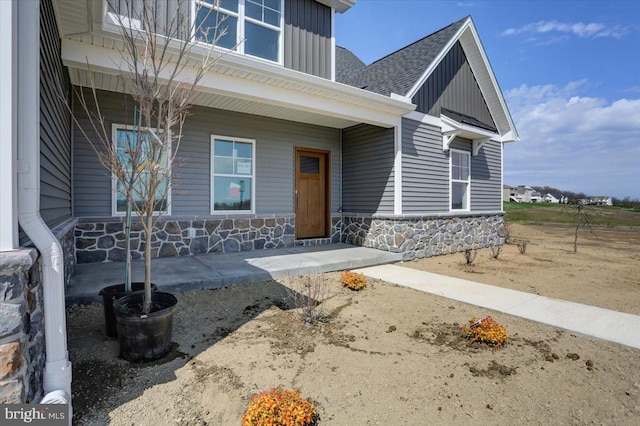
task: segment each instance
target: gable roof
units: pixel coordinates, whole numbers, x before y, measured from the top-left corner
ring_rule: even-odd
[[[362,68],[349,56],[356,56],[347,50],[340,55],[336,54],[336,81],[388,96],[399,96],[411,100],[444,58],[457,42],[461,44],[470,67],[481,91],[494,122],[503,142],[515,141],[519,140],[518,133],[472,20],[470,15]]]
[[[348,85],[362,88],[359,84],[359,77],[361,73],[366,67],[365,63],[358,58],[357,56],[347,49],[337,46],[336,45],[335,56],[336,67],[335,72],[335,80]]]
[[[358,69],[350,62],[342,62],[343,57],[339,57],[336,50],[336,80],[348,84],[350,80],[357,82],[357,86],[373,92],[389,96],[393,93],[405,96],[434,61],[438,55],[461,27],[469,17],[466,17],[374,62],[362,69]],[[349,76],[346,80],[338,80],[338,74]]]

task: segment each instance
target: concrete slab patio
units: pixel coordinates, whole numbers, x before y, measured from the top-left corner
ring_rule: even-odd
[[[354,271],[370,277],[444,297],[565,329],[580,334],[614,342],[640,349],[640,316],[615,311],[587,305],[532,294],[427,272],[396,265],[380,265]]]
[[[152,277],[159,290],[177,293],[196,290],[221,288],[235,284],[243,284],[300,275],[358,268],[401,261],[402,255],[379,250],[339,243],[319,246],[297,246],[289,248],[219,254],[212,254],[154,259],[152,263]],[[70,285],[66,290],[66,305],[88,303],[101,300],[98,294],[103,287],[124,282],[124,263],[119,262],[76,264]],[[144,281],[144,262],[139,260],[132,263],[132,281]]]

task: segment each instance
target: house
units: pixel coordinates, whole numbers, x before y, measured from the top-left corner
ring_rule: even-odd
[[[593,205],[607,206],[611,206],[613,205],[612,198],[608,196],[594,196],[596,197],[591,197],[588,202],[588,204]]]
[[[538,203],[542,201],[542,197],[540,193],[532,188],[528,186],[523,185],[519,185],[516,189],[515,193],[513,197],[516,202],[534,203]]]
[[[547,193],[544,197],[544,202],[551,203],[555,204],[560,203],[560,199],[556,198],[553,194]]]
[[[503,224],[502,195],[502,167],[504,144],[518,140],[518,134],[472,19],[468,16],[368,65],[348,50],[335,45],[334,14],[348,12],[355,0],[277,0],[250,4],[260,12],[249,17],[244,0],[224,1],[218,12],[228,17],[230,29],[216,48],[225,53],[198,86],[195,104],[186,123],[180,152],[183,162],[170,172],[180,176],[158,228],[152,249],[155,256],[177,256],[340,242],[404,253],[405,260],[488,246],[500,241],[496,230]],[[67,358],[64,316],[64,287],[74,263],[116,261],[124,259],[122,202],[114,179],[104,170],[78,127],[72,124],[70,107],[83,128],[89,125],[76,101],[66,105],[59,92],[89,86],[92,78],[115,145],[134,120],[125,106],[132,101],[119,85],[119,21],[135,29],[143,23],[136,15],[145,0],[135,0],[133,9],[119,1],[115,10],[100,0],[43,0],[26,2],[0,2],[1,57],[7,66],[0,68],[2,137],[1,162],[0,270],[19,284],[0,301],[0,318],[12,319],[2,342],[22,342],[11,347],[29,366],[0,376],[0,402],[33,402],[54,389],[70,392],[71,366]],[[158,21],[178,12],[192,23],[207,17],[195,11],[213,8],[210,1],[176,0],[174,12],[163,2],[155,2]],[[193,60],[208,49],[208,36],[203,33],[193,48]],[[42,291],[44,296],[27,305],[28,296]],[[141,244],[134,242],[133,256],[142,257]]]
[[[519,202],[518,199],[517,194],[518,196],[518,191],[517,187],[512,187],[508,185],[503,185],[503,201],[506,202]]]

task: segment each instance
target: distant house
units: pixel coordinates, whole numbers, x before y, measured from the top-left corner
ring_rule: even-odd
[[[594,196],[596,197],[591,197],[588,202],[588,204],[593,205],[602,205],[611,206],[613,205],[612,198],[607,196]]]
[[[555,204],[560,203],[560,199],[556,198],[553,194],[547,193],[544,197],[544,202],[551,203]]]
[[[508,185],[503,185],[503,201],[505,202],[509,202],[516,201],[512,198],[514,197],[517,189]]]
[[[542,197],[540,193],[532,188],[528,186],[523,185],[519,185],[516,189],[512,197],[514,201],[518,202],[533,203],[537,203],[542,202]]]

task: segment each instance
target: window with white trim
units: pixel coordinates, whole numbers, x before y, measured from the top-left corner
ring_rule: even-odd
[[[211,208],[212,214],[233,212],[238,213],[253,213],[255,209],[255,141],[250,139],[244,139],[219,136],[211,136]]]
[[[282,63],[282,52],[283,0],[195,0],[196,10],[195,16],[196,40],[210,44],[217,40],[216,46],[236,51],[240,53],[279,63]],[[224,28],[227,33],[219,37]]]
[[[152,158],[154,154],[149,141],[158,137],[152,129],[142,128],[117,124],[112,124],[112,130],[113,146],[120,163],[128,177],[124,183],[113,172],[112,177],[112,216],[124,215],[126,211],[126,187],[132,180],[134,185],[131,192],[133,202],[140,202],[146,186],[145,181],[149,175],[149,165],[155,162]],[[169,214],[170,200],[170,190],[169,183],[171,146],[156,152],[162,158],[160,163],[166,166],[159,171],[167,178],[160,177],[161,183],[155,191],[156,208],[154,212],[158,214]]]
[[[470,210],[470,152],[450,149],[450,177],[451,175],[450,188],[451,210]]]

